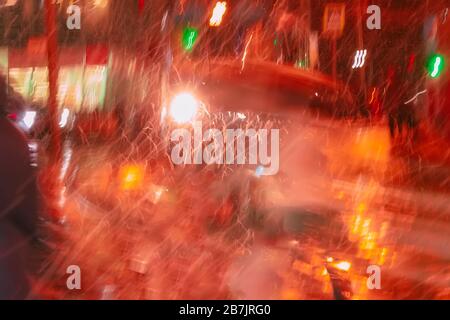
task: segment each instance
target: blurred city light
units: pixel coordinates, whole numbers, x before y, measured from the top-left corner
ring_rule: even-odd
[[[172,119],[176,122],[180,124],[187,123],[193,120],[198,112],[199,102],[194,96],[189,93],[181,93],[176,95],[172,101],[170,107],[170,115]]]
[[[23,117],[23,122],[28,129],[29,129],[34,125],[36,116],[38,114],[34,111],[27,111],[25,114],[24,119]]]
[[[429,73],[432,78],[438,78],[441,74],[444,68],[445,63],[444,58],[442,55],[437,54],[432,56],[431,56],[430,60],[429,58],[428,71]]]
[[[182,43],[184,50],[189,51],[191,51],[193,48],[195,44],[198,37],[198,29],[189,27],[184,29],[182,39]]]
[[[351,263],[347,261],[343,261],[339,262],[333,265],[336,267],[336,268],[342,271],[346,271],[346,272],[350,270],[351,266]]]
[[[126,191],[129,191],[138,189],[141,185],[143,180],[144,172],[144,171],[140,166],[136,165],[127,165],[121,168],[119,176],[120,176],[122,189]]]
[[[227,4],[224,0],[223,2],[217,2],[213,10],[212,16],[211,16],[209,24],[213,27],[217,27],[221,25],[223,17],[227,9]]]
[[[354,62],[352,66],[352,69],[361,68],[365,65],[365,59],[367,55],[367,50],[357,50],[356,54],[355,52]]]
[[[69,109],[65,108],[64,108],[62,113],[59,125],[62,129],[63,128],[67,125],[68,121],[68,120],[70,113]]]
[[[108,4],[108,0],[93,0],[93,6],[97,8],[106,8]]]

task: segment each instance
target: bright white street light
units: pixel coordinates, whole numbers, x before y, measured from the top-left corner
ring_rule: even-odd
[[[198,111],[199,106],[199,102],[194,96],[189,93],[180,93],[174,97],[170,105],[169,114],[174,121],[180,124],[191,122],[195,117]]]

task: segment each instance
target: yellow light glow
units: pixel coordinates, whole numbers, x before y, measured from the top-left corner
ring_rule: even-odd
[[[360,203],[357,208],[357,212],[360,214],[363,214],[367,209],[367,207],[365,203]]]
[[[299,300],[300,298],[299,292],[297,290],[293,289],[284,289],[281,295],[283,300]]]
[[[93,6],[97,8],[106,8],[108,4],[108,0],[93,0]]]
[[[342,261],[340,262],[335,264],[334,266],[338,269],[344,271],[349,271],[349,270],[351,267],[351,263],[346,261]]]
[[[134,165],[128,165],[120,169],[120,171],[121,185],[123,190],[134,190],[141,186],[143,181],[143,177],[144,173],[142,168],[140,166]]]
[[[354,222],[352,230],[353,233],[356,234],[359,232],[361,223],[361,216],[359,215],[357,215]]]

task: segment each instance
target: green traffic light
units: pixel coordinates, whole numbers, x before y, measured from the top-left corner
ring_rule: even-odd
[[[187,51],[191,51],[193,48],[197,39],[198,35],[198,29],[188,27],[184,29],[182,37],[182,42],[183,48]]]
[[[443,56],[438,54],[434,54],[436,55],[431,56],[429,60],[428,66],[428,70],[430,77],[434,78],[438,78],[441,74],[443,70],[445,65],[445,61]]]

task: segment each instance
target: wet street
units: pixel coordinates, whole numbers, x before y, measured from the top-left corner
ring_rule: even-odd
[[[49,298],[97,299],[101,298],[144,299],[333,299],[332,291],[325,263],[337,257],[343,261],[343,274],[351,281],[352,299],[449,299],[450,277],[450,198],[444,187],[437,190],[435,186],[446,182],[448,167],[420,163],[412,157],[410,151],[392,145],[387,126],[381,122],[377,124],[323,120],[298,115],[289,119],[281,132],[280,171],[278,175],[257,178],[257,184],[243,190],[243,200],[255,191],[256,206],[265,212],[270,222],[259,231],[245,228],[237,232],[227,229],[217,232],[210,231],[204,222],[209,212],[216,216],[228,211],[224,198],[232,186],[221,174],[192,173],[179,176],[175,172],[192,170],[185,168],[162,174],[149,166],[141,173],[146,192],[131,197],[124,190],[113,188],[118,169],[113,166],[112,148],[100,145],[84,146],[72,150],[71,165],[77,168],[76,184],[67,188],[62,215],[63,225],[57,228],[63,239],[59,249],[48,255],[45,269],[36,289]],[[285,236],[275,240],[262,236],[274,232],[270,226],[281,223],[282,229],[297,228],[284,215],[293,208],[300,211],[306,208],[317,211],[320,216],[325,208],[343,224],[343,236],[336,240],[330,227],[319,230],[319,238],[326,239],[326,246],[309,237]],[[65,289],[66,269],[70,265],[79,265],[83,275],[83,289],[75,293]],[[370,290],[367,285],[367,266],[378,265],[381,270],[381,289]],[[170,186],[171,179],[183,179],[183,190],[173,191]],[[240,184],[245,184],[245,168],[235,169]],[[302,259],[292,255],[292,246],[300,248]],[[428,180],[429,170],[438,182]],[[220,205],[213,201],[215,197],[221,199]]]
[[[278,312],[289,310],[267,300],[450,300],[450,29],[449,0],[380,0],[376,1],[288,0],[85,0],[81,1],[9,0],[0,2],[0,300],[169,300],[205,302],[164,309],[166,319],[196,316],[279,318]],[[305,311],[289,301],[296,314]],[[325,310],[313,305],[314,312]]]

